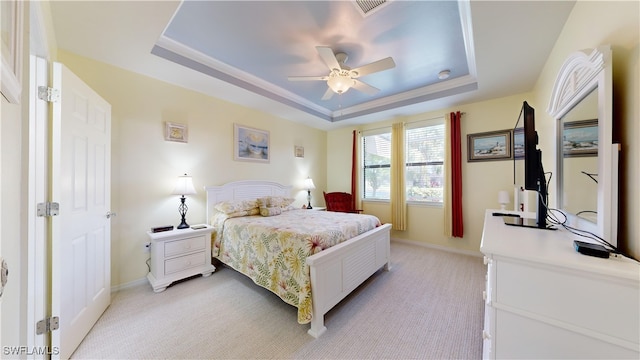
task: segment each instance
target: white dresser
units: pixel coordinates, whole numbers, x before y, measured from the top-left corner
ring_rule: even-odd
[[[170,231],[154,233],[150,232],[146,233],[151,241],[151,255],[150,272],[147,277],[155,292],[164,291],[171,283],[197,274],[201,274],[206,277],[215,271],[215,267],[211,264],[211,234],[214,228],[207,225],[203,228],[195,230],[191,228],[181,229],[175,229]]]
[[[604,259],[578,254],[573,247],[573,240],[586,240],[563,229],[554,231],[509,226],[504,224],[502,217],[492,217],[492,209],[486,212],[480,251],[484,254],[487,267],[484,328],[483,359],[547,358],[578,359],[592,358],[611,359],[640,359],[640,264],[624,257]]]

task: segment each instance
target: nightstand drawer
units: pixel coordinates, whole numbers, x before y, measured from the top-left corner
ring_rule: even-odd
[[[197,253],[185,256],[175,258],[165,261],[165,275],[167,275],[184,270],[189,268],[196,267],[206,264],[206,259],[205,252]]]
[[[200,250],[205,249],[206,243],[206,236],[198,236],[181,240],[170,241],[164,243],[165,257],[169,257],[186,253]]]

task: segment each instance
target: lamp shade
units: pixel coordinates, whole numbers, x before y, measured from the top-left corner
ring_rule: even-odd
[[[192,177],[185,174],[184,176],[179,176],[172,194],[179,195],[183,195],[196,194],[196,191],[193,185]]]
[[[309,176],[304,182],[304,188],[308,190],[315,189],[315,186],[311,178]]]
[[[506,206],[509,202],[510,201],[509,197],[509,193],[506,191],[499,191],[498,196],[498,203],[501,204],[501,209],[504,210]]]

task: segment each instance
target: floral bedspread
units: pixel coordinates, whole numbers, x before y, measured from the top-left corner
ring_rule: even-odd
[[[223,213],[217,213],[210,219],[215,229],[212,235],[213,243],[212,255],[222,262],[249,277],[257,284],[273,292],[286,302],[298,308],[298,323],[302,324],[309,323],[312,318],[312,304],[309,266],[305,263],[307,257],[346,240],[368,231],[380,225],[380,220],[376,216],[320,211],[300,210],[296,209],[284,212],[276,216],[263,216],[257,215],[230,218]]]

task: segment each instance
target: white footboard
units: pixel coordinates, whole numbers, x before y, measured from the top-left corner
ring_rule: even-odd
[[[383,266],[387,272],[390,268],[390,224],[385,224],[377,228],[307,258],[307,263],[310,267],[311,284],[312,292],[313,316],[308,334],[316,338],[326,331],[324,324],[324,315],[339,302]]]

